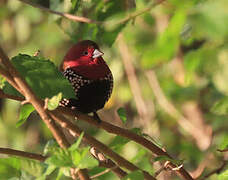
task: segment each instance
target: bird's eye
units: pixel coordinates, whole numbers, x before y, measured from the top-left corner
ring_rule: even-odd
[[[88,55],[88,51],[84,51],[83,54],[84,55]]]

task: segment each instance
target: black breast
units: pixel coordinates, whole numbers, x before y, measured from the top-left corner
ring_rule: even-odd
[[[75,73],[72,69],[67,69],[64,73],[64,75],[71,83],[75,91],[75,92],[77,99],[75,99],[65,100],[65,102],[60,104],[65,104],[63,105],[69,107],[73,107],[75,108],[81,112],[86,113],[95,112],[100,109],[104,107],[105,104],[109,98],[111,94],[113,86],[113,80],[111,72],[110,74],[109,74],[104,78],[97,80],[90,80],[80,75]]]

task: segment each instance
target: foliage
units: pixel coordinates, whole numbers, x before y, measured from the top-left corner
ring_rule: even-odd
[[[69,47],[80,39],[90,39],[97,42],[105,54],[104,58],[109,65],[114,75],[114,92],[106,107],[100,113],[108,121],[130,129],[137,134],[155,139],[171,154],[177,159],[184,159],[184,161],[171,161],[179,165],[183,163],[188,170],[195,171],[204,160],[208,162],[202,176],[217,168],[223,154],[215,150],[227,148],[228,137],[227,132],[228,126],[227,122],[228,68],[228,30],[228,0],[215,1],[211,0],[182,0],[167,0],[163,4],[152,7],[150,0],[118,0],[114,1],[100,0],[51,0],[47,1],[33,0],[33,2],[56,11],[69,13],[75,15],[86,17],[99,22],[98,24],[75,22],[70,20],[21,3],[15,0],[0,1],[0,41],[4,48],[11,57],[14,65],[37,95],[42,99],[49,98],[47,106],[49,110],[55,109],[61,99],[74,97],[73,89],[57,68]],[[82,168],[88,168],[91,176],[104,170],[88,152],[88,147],[79,146],[82,136],[68,149],[60,149],[56,142],[50,141],[51,135],[48,129],[39,119],[32,106],[27,104],[23,105],[11,100],[5,100],[0,102],[0,147],[7,147],[40,153],[44,148],[44,154],[49,156],[44,163],[28,159],[16,157],[0,158],[0,177],[7,179],[69,179],[69,167]],[[143,169],[154,175],[156,170],[152,163],[170,160],[162,156],[154,158],[147,150],[123,137],[111,135],[103,131],[78,122],[85,131],[106,144],[113,150]],[[122,62],[121,47],[118,40],[120,33],[130,52],[125,52],[132,61],[143,99],[147,109],[146,122],[140,122],[133,89],[129,83],[125,70],[127,69]],[[189,121],[180,121],[175,112],[166,105],[162,106],[159,100],[163,100],[150,85],[145,74],[149,70],[154,70],[162,92],[175,108],[177,112]],[[1,77],[0,84],[6,94],[21,95]],[[128,174],[124,179],[142,179],[142,172],[136,171]],[[214,174],[207,179],[226,179],[227,169],[219,174]],[[96,179],[117,179],[113,173],[109,172]],[[193,125],[197,131],[188,131],[183,127],[188,127],[189,123]],[[152,8],[137,16],[132,16],[148,7]],[[41,57],[32,56],[39,48],[41,52]],[[206,138],[211,140],[205,146]],[[210,154],[210,159],[206,159],[206,154]],[[20,113],[18,117],[18,109],[20,109]],[[113,116],[114,112],[119,116]],[[172,175],[169,179],[175,179]]]

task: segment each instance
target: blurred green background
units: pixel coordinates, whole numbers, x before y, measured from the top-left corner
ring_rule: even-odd
[[[114,75],[114,90],[111,98],[104,109],[100,111],[101,119],[125,128],[141,128],[142,132],[150,136],[159,146],[163,147],[173,156],[178,159],[183,159],[185,167],[195,178],[220,166],[223,160],[227,158],[227,153],[218,152],[217,149],[225,149],[228,145],[228,124],[227,119],[228,97],[228,0],[181,0],[168,0],[159,5],[152,7],[153,1],[145,0],[49,0],[34,0],[33,2],[57,11],[65,12],[90,18],[94,20],[105,22],[101,25],[81,23],[72,21],[27,5],[17,0],[0,0],[0,43],[11,58],[19,53],[33,55],[37,50],[41,51],[42,56],[52,61],[58,66],[71,45],[81,39],[90,39],[99,43],[104,54],[104,58],[109,65]],[[39,119],[36,113],[31,114],[27,122],[17,129],[15,125],[19,118],[20,103],[12,100],[1,99],[0,110],[0,147],[6,147],[33,152],[41,153],[47,141],[52,138],[51,133]],[[160,164],[152,161],[153,155],[140,146],[132,142],[118,146],[112,148],[142,168],[152,173],[158,169]],[[106,144],[112,144],[114,136],[78,121],[82,128]],[[121,107],[125,108],[127,115],[127,123],[123,124],[119,118],[116,111]],[[158,179],[179,179],[174,174],[167,172],[158,175]],[[96,179],[117,179],[112,173],[108,173]],[[144,14],[134,17],[129,15],[145,10]],[[214,174],[208,179],[213,180],[224,177]],[[96,168],[90,171],[91,174],[102,171],[102,168]]]

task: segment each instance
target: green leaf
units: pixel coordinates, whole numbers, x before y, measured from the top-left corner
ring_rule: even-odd
[[[97,33],[98,41],[99,41],[105,44],[110,47],[112,46],[116,39],[119,33],[123,30],[127,23],[127,22],[125,23],[116,25],[110,30],[106,29],[102,29],[102,27],[99,27],[98,34]]]
[[[54,96],[50,99],[48,99],[48,110],[53,110],[57,108],[59,104],[60,100],[61,102],[62,97],[62,93],[61,92],[59,93],[55,96]]]
[[[3,89],[4,85],[5,87],[5,82],[6,82],[5,78],[3,78],[0,74],[0,89]]]
[[[133,128],[131,129],[130,130],[130,131],[136,133],[138,135],[142,136],[143,134],[141,129],[139,128]]]
[[[73,10],[74,9],[78,1],[79,0],[71,0],[72,6]]]
[[[48,165],[46,169],[44,171],[41,177],[40,177],[35,180],[44,180],[47,178],[45,177],[49,175],[53,172],[54,172],[55,169],[56,171],[56,166],[52,165]]]
[[[78,165],[80,162],[82,158],[81,153],[77,150],[75,150],[71,152],[73,164],[76,166],[78,166]]]
[[[53,165],[57,167],[71,167],[73,165],[72,162],[71,155],[69,151],[65,149],[59,148],[55,153],[55,154],[46,159],[45,162],[48,164]]]
[[[72,5],[72,9],[74,13],[78,10],[80,2],[80,0],[71,0]]]
[[[138,170],[136,171],[134,171],[130,173],[126,176],[122,179],[124,180],[140,180],[144,179],[144,177],[142,171]]]
[[[48,141],[45,146],[44,151],[44,155],[53,154],[58,151],[59,147],[58,143],[56,141],[52,139]]]
[[[121,136],[115,136],[115,137],[109,145],[110,148],[111,146],[111,148],[116,150],[117,149],[121,148],[122,147],[130,141],[130,140],[125,138]]]
[[[56,180],[60,180],[63,175],[63,170],[64,169],[60,168],[57,175]]]
[[[22,125],[24,122],[25,124],[25,122],[29,116],[35,109],[31,104],[27,104],[23,105],[20,109],[20,113],[19,120],[16,124],[16,127],[18,127]]]
[[[3,179],[8,179],[14,177],[20,177],[21,173],[20,172],[21,164],[20,159],[13,157],[9,157],[11,158],[0,158],[0,177]]]
[[[77,150],[79,146],[84,135],[84,132],[82,132],[75,143],[71,145],[72,146],[68,149],[71,151]]]
[[[179,9],[171,19],[170,23],[166,30],[161,34],[160,34],[156,40],[155,44],[148,47],[147,48],[145,52],[143,52],[142,57],[142,65],[146,68],[151,68],[156,66],[164,62],[166,62],[172,59],[172,58],[176,53],[180,40],[180,34],[186,19],[186,16],[185,11]]]
[[[97,160],[93,157],[92,157],[90,153],[87,153],[84,158],[83,157],[78,166],[78,168],[82,169],[86,168],[90,168],[97,167],[99,164],[98,160]]]
[[[75,98],[74,90],[68,80],[66,79],[52,62],[43,58],[31,56],[23,54],[19,54],[19,55],[12,58],[12,62],[15,67],[24,78],[29,85],[38,97],[42,98],[43,99],[47,97],[50,98],[57,94],[60,92],[64,93],[63,94],[63,98]],[[14,95],[18,95],[19,93],[11,86],[7,83],[4,88],[4,92],[10,94]]]
[[[45,164],[38,161],[37,161],[30,159],[24,158],[22,158],[20,159],[21,163],[21,169],[28,173],[29,174],[36,177],[40,177],[43,173],[43,172],[46,167],[46,165]]]
[[[228,32],[227,33],[228,19],[228,12],[227,14],[228,1],[226,0],[221,0],[217,1],[204,1],[204,3],[200,3],[200,6],[196,6],[192,12],[192,13],[189,18],[194,27],[193,28],[196,34],[201,35],[199,36],[205,37],[216,40],[220,39],[222,40],[227,36]]]
[[[218,115],[227,115],[228,111],[228,97],[224,98],[218,101],[212,106],[211,111],[212,112]]]
[[[84,148],[79,151],[77,150],[71,152],[74,165],[79,168],[81,169],[88,168],[92,168],[98,166],[99,163],[98,162],[94,157],[93,158],[89,152],[89,147],[85,148]]]
[[[126,111],[125,109],[121,107],[121,108],[118,109],[117,112],[120,118],[124,124],[125,124],[127,120]]]
[[[224,180],[228,179],[228,170],[225,170],[225,171],[218,175],[218,180]]]

